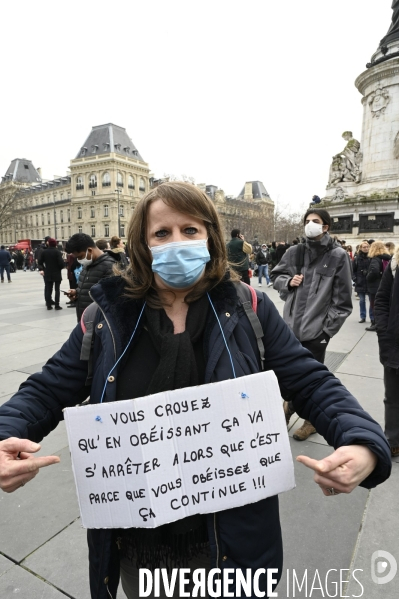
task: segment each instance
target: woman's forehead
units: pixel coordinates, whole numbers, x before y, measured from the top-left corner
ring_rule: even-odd
[[[178,211],[174,208],[166,204],[160,199],[155,199],[150,205],[148,209],[148,220],[149,224],[161,221],[186,221],[195,222],[203,224],[202,220],[195,217]]]

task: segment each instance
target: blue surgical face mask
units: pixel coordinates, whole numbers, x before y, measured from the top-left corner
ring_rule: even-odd
[[[184,289],[192,286],[200,279],[204,272],[206,263],[210,261],[210,255],[207,246],[207,239],[199,240],[176,242],[150,247],[153,257],[152,268],[153,272],[157,274],[167,286],[177,289]]]

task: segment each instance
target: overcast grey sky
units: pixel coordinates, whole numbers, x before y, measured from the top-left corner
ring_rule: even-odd
[[[124,127],[155,175],[184,173],[199,182],[217,185],[228,194],[238,195],[246,180],[262,180],[273,200],[295,207],[308,203],[313,194],[324,195],[332,155],[343,149],[342,131],[350,129],[360,140],[362,116],[361,96],[353,85],[391,23],[391,0],[145,0],[115,0],[111,2],[84,0],[24,0],[3,4],[0,49],[2,75],[0,171],[3,175],[13,157],[30,158],[46,178],[65,174],[71,159],[75,157],[93,125],[111,122]]]

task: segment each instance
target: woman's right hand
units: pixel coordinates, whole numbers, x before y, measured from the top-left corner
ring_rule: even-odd
[[[76,290],[74,289],[69,290],[71,291],[66,292],[67,297],[74,301],[76,298]]]
[[[25,439],[14,438],[12,437],[0,442],[0,488],[7,493],[11,493],[31,480],[38,474],[40,468],[61,462],[59,456],[51,456],[35,457],[30,454],[40,451],[40,445]]]

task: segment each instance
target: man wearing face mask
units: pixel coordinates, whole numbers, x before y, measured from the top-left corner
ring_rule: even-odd
[[[83,267],[79,277],[77,289],[71,289],[67,294],[70,299],[75,302],[77,313],[77,318],[79,322],[85,308],[93,302],[89,294],[90,288],[102,279],[113,274],[113,268],[115,264],[115,260],[108,254],[99,249],[93,239],[89,236],[83,233],[79,233],[72,236],[66,244],[66,249],[67,253],[72,254]]]
[[[319,362],[324,363],[326,351],[329,341],[339,331],[346,319],[352,313],[352,295],[351,265],[349,256],[345,250],[331,238],[328,232],[331,225],[330,213],[323,209],[310,208],[304,216],[305,234],[306,238],[305,243],[289,248],[271,274],[274,287],[285,301],[283,317],[303,346],[308,349]],[[305,440],[317,431],[311,422],[305,421],[301,428],[294,433],[295,440]],[[289,402],[283,402],[287,425],[294,412]]]

